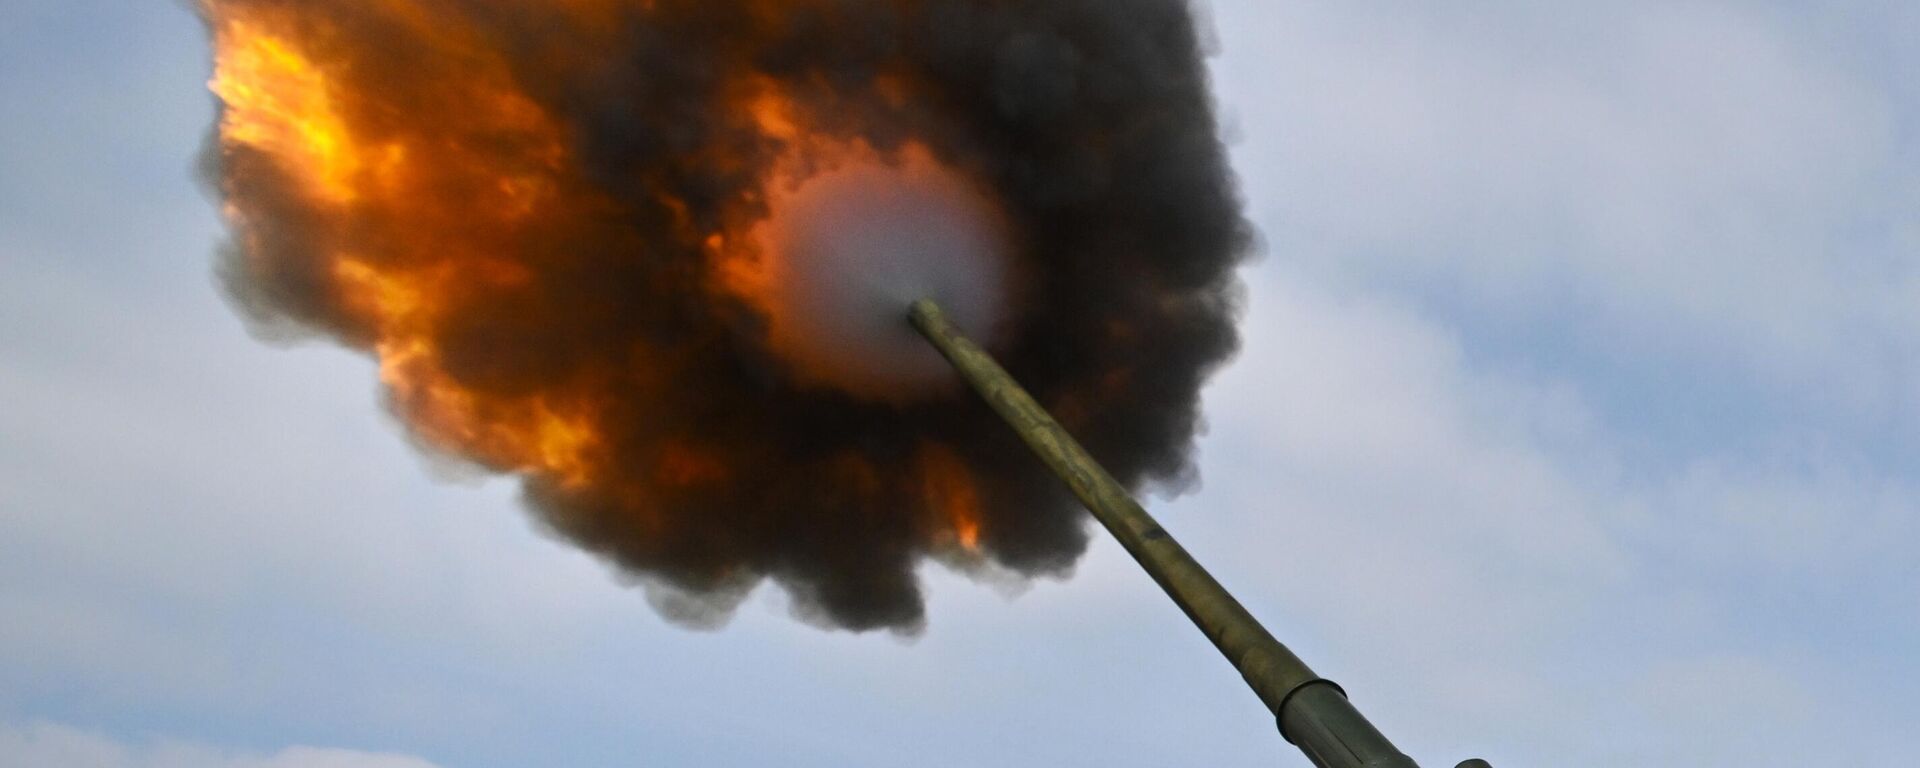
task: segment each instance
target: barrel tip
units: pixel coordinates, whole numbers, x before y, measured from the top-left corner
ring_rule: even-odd
[[[944,316],[938,304],[930,298],[923,297],[912,302],[909,308],[907,318],[910,322],[916,325],[924,325],[944,320]]]

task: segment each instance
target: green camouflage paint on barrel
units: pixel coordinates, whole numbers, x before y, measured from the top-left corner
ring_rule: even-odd
[[[909,321],[959,370],[965,380],[1014,430],[1144,568],[1237,669],[1278,720],[1282,733],[1322,768],[1417,768],[1414,762],[1399,751],[1353,707],[1339,687],[1318,677],[1307,665],[1278,641],[1131,497],[993,358],[953,327],[933,301],[923,299],[912,304]]]

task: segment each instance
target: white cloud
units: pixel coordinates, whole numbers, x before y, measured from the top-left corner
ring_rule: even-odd
[[[1253,214],[1272,244],[1243,356],[1209,400],[1216,429],[1207,497],[1245,508],[1226,524],[1247,561],[1267,562],[1272,594],[1410,670],[1425,657],[1467,660],[1458,675],[1432,670],[1413,676],[1430,684],[1536,667],[1521,678],[1550,679],[1575,649],[1607,650],[1607,636],[1663,664],[1707,644],[1774,644],[1744,659],[1791,670],[1807,647],[1873,646],[1882,627],[1855,616],[1815,629],[1752,619],[1767,590],[1904,606],[1918,596],[1899,543],[1913,539],[1920,481],[1898,458],[1920,426],[1920,328],[1912,232],[1920,231],[1920,165],[1903,161],[1920,149],[1920,103],[1847,47],[1880,31],[1874,24],[1901,12],[1864,6],[1807,17],[1765,4],[1631,2],[1582,7],[1490,1],[1451,5],[1215,2],[1226,54],[1217,69]],[[1650,412],[1698,418],[1702,434],[1682,444]],[[1551,691],[1509,701],[1509,718],[1548,705]],[[1728,401],[1752,391],[1777,413]],[[1870,687],[1858,664],[1844,683]]]
[[[1611,528],[1620,491],[1611,484],[1604,437],[1575,397],[1558,386],[1476,369],[1463,360],[1455,339],[1421,315],[1388,300],[1335,296],[1305,280],[1270,281],[1256,296],[1245,357],[1209,395],[1215,426],[1208,448],[1205,516],[1182,517],[1175,530],[1195,529],[1197,549],[1222,556],[1221,567],[1238,576],[1252,602],[1273,606],[1312,634],[1296,638],[1320,666],[1376,703],[1395,722],[1429,725],[1460,719],[1498,720],[1509,735],[1553,727],[1533,713],[1558,699],[1546,661],[1587,625],[1597,602],[1628,588],[1635,563]],[[1433,743],[1442,733],[1432,730],[1409,737],[1410,744]]]
[[[1441,12],[1385,2],[1309,3],[1220,3],[1228,53],[1217,70],[1244,140],[1235,154],[1278,258],[1301,263],[1328,280],[1399,290],[1463,314],[1512,316],[1565,326],[1577,343],[1633,364],[1722,363],[1769,377],[1766,384],[1834,407],[1884,416],[1910,394],[1899,389],[1920,354],[1901,284],[1916,274],[1911,255],[1870,234],[1920,222],[1920,209],[1899,198],[1920,176],[1901,144],[1916,141],[1910,115],[1902,124],[1898,91],[1855,70],[1835,45],[1807,33],[1805,20],[1753,4],[1636,2],[1573,6],[1479,2]]]
[[[17,725],[0,724],[0,764],[29,768],[434,768],[434,764],[418,757],[300,746],[290,747],[271,755],[254,755],[202,745],[167,741],[128,743],[100,733],[45,722],[35,722]]]
[[[1920,517],[1915,514],[1920,494],[1904,480],[1884,476],[1816,454],[1740,466],[1709,459],[1688,466],[1655,502],[1664,511],[1686,511],[1685,515],[1667,514],[1645,523],[1682,542],[1689,557],[1717,571],[1735,570],[1828,579],[1889,575],[1894,568],[1906,569],[1906,553],[1912,542],[1920,539]]]
[[[1753,755],[1819,754],[1804,728],[1804,697],[1867,702],[1887,712],[1913,712],[1916,701],[1876,689],[1889,637],[1913,637],[1920,627],[1893,612],[1920,597],[1908,548],[1917,531],[1920,494],[1908,480],[1852,461],[1849,453],[1792,444],[1758,460],[1737,449],[1643,472],[1622,471],[1635,440],[1584,407],[1579,382],[1533,379],[1466,358],[1457,337],[1432,318],[1384,293],[1337,290],[1277,267],[1255,292],[1245,355],[1209,392],[1214,431],[1207,443],[1206,490],[1175,508],[1172,526],[1268,616],[1280,616],[1308,659],[1365,698],[1377,718],[1399,725],[1407,746],[1431,753],[1458,741],[1463,722],[1511,762],[1598,765],[1638,762],[1682,746],[1702,764],[1785,765]],[[1694,726],[1708,722],[1773,734],[1762,750],[1720,732],[1702,742]],[[1832,599],[1853,607],[1803,620],[1768,612]],[[1596,743],[1585,736],[1598,726],[1635,730],[1633,738]],[[1855,729],[1863,755],[1885,740]],[[1676,705],[1693,711],[1691,719],[1660,715]]]

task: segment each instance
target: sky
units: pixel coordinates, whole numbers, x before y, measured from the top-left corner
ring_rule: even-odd
[[[1910,766],[1920,701],[1920,200],[1920,6],[1905,0],[1622,0],[1610,3],[1215,0],[1206,6],[1218,108],[1263,257],[1249,269],[1244,349],[1207,389],[1199,490],[1148,505],[1250,608],[1423,765],[1483,757],[1498,765]],[[211,276],[220,225],[194,164],[214,111],[203,30],[182,4],[150,0],[12,0],[0,5],[0,517],[0,765],[57,768],[485,768],[490,766],[1305,765],[1231,669],[1115,545],[1101,537],[1070,579],[989,586],[928,565],[929,628],[917,639],[823,631],[792,620],[778,590],[761,589],[724,630],[698,633],[664,621],[610,570],[530,525],[508,480],[450,476],[421,459],[380,405],[371,362],[325,344],[270,346],[250,337]]]

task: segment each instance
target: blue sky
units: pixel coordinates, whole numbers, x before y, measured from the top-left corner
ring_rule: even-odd
[[[1430,766],[1482,755],[1503,766],[1910,764],[1920,707],[1920,428],[1920,5],[1892,0],[1801,2],[1425,3],[1214,0],[1217,98],[1265,257],[1250,270],[1246,349],[1208,390],[1202,490],[1150,505],[1284,640],[1349,691],[1402,747]],[[379,405],[370,362],[322,344],[278,348],[253,341],[214,287],[210,256],[220,225],[192,170],[213,109],[199,23],[175,3],[11,0],[0,8],[0,399],[0,766],[395,768],[532,765],[1302,765],[1231,670],[1115,546],[1101,541],[1071,578],[1018,589],[974,583],[929,565],[930,628],[916,641],[825,632],[791,621],[778,591],[762,590],[726,630],[702,634],[667,624],[605,568],[529,526],[507,481],[448,477],[418,458]]]

